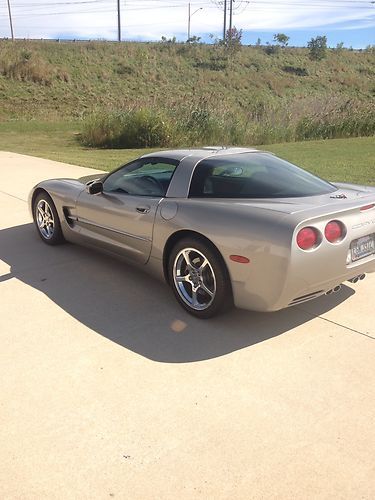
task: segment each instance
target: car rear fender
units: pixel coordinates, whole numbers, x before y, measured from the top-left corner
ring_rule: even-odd
[[[284,282],[290,257],[291,242],[294,226],[289,223],[286,214],[272,212],[260,209],[219,203],[206,202],[202,200],[192,199],[183,200],[163,200],[156,216],[153,245],[150,261],[151,266],[153,261],[163,262],[165,258],[164,251],[168,246],[168,242],[178,234],[185,235],[187,231],[202,235],[212,243],[219,251],[227,267],[232,284],[236,282],[250,282],[256,291],[253,293],[277,295],[277,291]],[[174,216],[165,220],[162,214],[168,212],[165,207],[175,204]],[[239,255],[249,258],[248,264],[234,262],[230,257],[234,255]]]

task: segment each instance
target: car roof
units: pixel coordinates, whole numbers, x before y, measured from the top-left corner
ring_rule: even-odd
[[[206,146],[208,147],[185,149],[167,150],[150,153],[143,155],[142,158],[152,157],[159,156],[165,158],[170,158],[175,159],[179,161],[186,157],[193,156],[198,160],[200,160],[208,157],[225,155],[225,156],[233,154],[259,152],[259,150],[251,148],[230,147],[218,146]]]

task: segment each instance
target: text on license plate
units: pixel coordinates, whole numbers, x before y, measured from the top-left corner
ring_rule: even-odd
[[[373,254],[375,254],[375,234],[371,234],[373,235],[366,236],[353,241],[351,244],[351,253],[352,261],[355,261]]]

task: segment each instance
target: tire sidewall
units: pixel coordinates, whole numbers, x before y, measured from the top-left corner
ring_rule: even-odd
[[[208,319],[223,312],[232,305],[232,294],[229,276],[225,265],[218,251],[209,243],[197,237],[188,237],[177,242],[170,253],[168,261],[168,278],[170,285],[177,300],[182,307],[191,314],[202,319]],[[200,251],[209,261],[215,275],[216,283],[216,294],[212,303],[205,310],[196,310],[190,307],[180,296],[175,284],[173,268],[177,254],[183,249],[192,247]]]
[[[60,222],[58,214],[54,203],[51,197],[45,192],[40,192],[36,197],[33,204],[33,219],[38,233],[43,242],[49,245],[56,245],[62,243],[64,240]],[[36,210],[38,204],[41,200],[45,200],[50,207],[53,214],[54,220],[54,230],[53,234],[51,238],[45,238],[38,227]]]

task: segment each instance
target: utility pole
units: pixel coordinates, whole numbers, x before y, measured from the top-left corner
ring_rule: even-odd
[[[224,13],[223,30],[223,41],[225,44],[226,38],[226,31],[227,13],[227,0],[224,0]]]
[[[233,0],[230,0],[230,9],[229,28],[230,34],[233,26]]]
[[[117,0],[117,4],[118,20],[118,42],[121,42],[121,19],[120,4],[120,0]],[[8,0],[8,4],[9,2],[9,0]]]
[[[200,10],[203,10],[203,7],[201,7],[197,9],[192,13],[191,12],[191,5],[189,1],[188,6],[188,40],[190,40],[191,36],[191,18],[194,14]]]
[[[7,0],[9,16],[10,27],[11,31],[11,36],[13,42],[14,40],[14,35],[12,19],[10,3],[10,0]]]
[[[190,37],[191,23],[190,18],[191,20],[191,5],[189,1],[188,6],[188,36],[187,40],[189,43]]]

